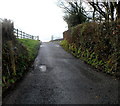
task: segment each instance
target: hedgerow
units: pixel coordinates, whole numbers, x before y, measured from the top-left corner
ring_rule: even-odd
[[[73,54],[74,56],[82,59],[89,64],[102,71],[116,76],[120,76],[120,70],[119,72],[120,66],[119,64],[120,60],[120,41],[119,43],[120,37],[120,19],[119,21],[113,22],[108,22],[100,24],[92,22],[90,23],[86,23],[75,26],[68,30],[63,33],[64,37],[64,39],[61,44],[64,48]]]

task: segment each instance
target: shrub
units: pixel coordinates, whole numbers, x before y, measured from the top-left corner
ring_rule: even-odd
[[[66,39],[62,42],[67,42],[67,45],[69,45],[69,48],[63,45],[64,48],[69,49],[73,55],[82,59],[88,63],[89,64],[90,64],[98,69],[103,71],[107,73],[113,74],[117,76],[119,76],[120,74],[119,70],[118,70],[120,67],[118,64],[118,63],[120,60],[120,43],[118,42],[120,39],[120,19],[119,21],[108,23],[108,22],[100,24],[94,23],[86,23],[78,25],[74,27],[73,27],[67,31],[64,32],[64,39]]]
[[[3,20],[2,26],[3,24],[2,29],[2,36],[3,40],[2,49],[2,84],[3,90],[2,88],[3,92],[2,90],[3,94],[6,90],[7,89],[17,81],[21,78],[22,78],[25,73],[29,71],[27,70],[31,64],[31,61],[32,63],[34,59],[37,54],[38,48],[40,44],[40,42],[39,41],[29,40],[25,40],[27,41],[26,44],[27,42],[26,46],[25,43],[23,45],[22,43],[17,41],[14,35],[13,30],[13,23],[11,21],[7,20],[5,20],[4,22]],[[27,45],[28,44],[30,45]],[[37,52],[34,52],[35,51]]]

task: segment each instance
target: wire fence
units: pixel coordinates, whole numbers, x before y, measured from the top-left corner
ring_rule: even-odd
[[[26,33],[20,30],[14,28],[14,36],[15,34],[16,38],[23,39],[28,39],[39,40],[39,36],[34,36]]]

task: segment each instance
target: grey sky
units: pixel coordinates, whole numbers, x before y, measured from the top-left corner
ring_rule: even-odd
[[[24,31],[25,32],[29,34],[38,35],[39,35],[40,39],[40,40],[45,41],[49,41],[51,39],[51,35],[53,35],[57,37],[61,37],[63,36],[62,34],[66,29],[67,31],[67,25],[64,21],[62,16],[64,15],[64,14],[60,8],[56,5],[56,1],[58,0],[0,0],[1,5],[0,8],[0,18],[5,18],[13,20],[15,25],[15,28],[17,28]]]

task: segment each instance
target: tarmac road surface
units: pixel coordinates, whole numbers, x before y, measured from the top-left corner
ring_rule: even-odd
[[[49,42],[47,43],[42,43],[38,55],[35,60],[34,65],[34,69],[30,70],[23,80],[20,83],[15,90],[3,99],[3,104],[117,104],[118,102],[118,80],[104,73],[95,71],[93,68],[83,62],[79,59],[77,59],[70,54],[65,51],[64,50],[57,42]]]

